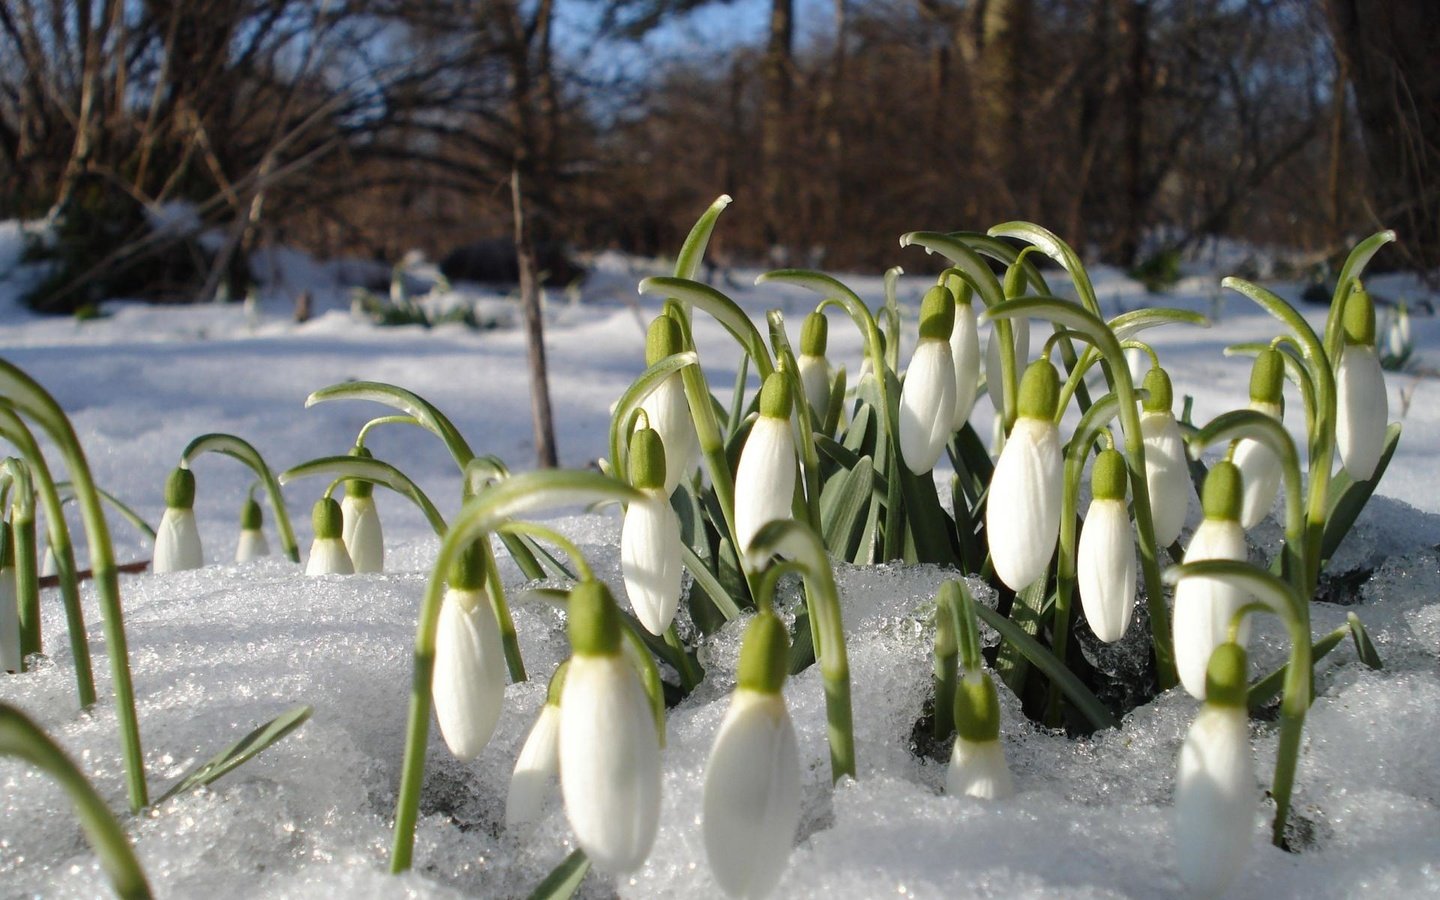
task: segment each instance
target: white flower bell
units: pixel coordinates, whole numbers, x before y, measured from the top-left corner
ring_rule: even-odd
[[[1184,440],[1172,411],[1173,391],[1170,378],[1163,368],[1155,366],[1146,373],[1143,384],[1148,396],[1143,403],[1140,423],[1145,459],[1146,481],[1156,542],[1158,547],[1168,547],[1178,539],[1187,517],[1193,490]]]
[[[636,616],[647,630],[656,635],[662,635],[674,619],[682,592],[682,550],[679,519],[663,489],[665,478],[665,452],[660,436],[653,428],[635,430],[631,438],[629,462],[631,484],[641,492],[643,499],[631,502],[625,512],[621,537],[621,566],[628,598]]]
[[[269,555],[270,551],[266,537],[262,529],[262,513],[260,505],[250,496],[242,508],[241,521],[241,529],[237,545],[235,560],[238,563],[244,563]]]
[[[659,739],[650,703],[634,666],[623,653],[620,614],[607,587],[596,581],[583,581],[571,591],[568,606],[568,627],[573,654],[561,695],[559,750],[561,788],[569,823],[581,848],[601,872],[622,874],[638,870],[650,853],[658,827],[661,781]]]
[[[952,432],[961,429],[969,419],[977,398],[980,378],[981,359],[977,317],[969,289],[961,289],[956,296],[954,323],[949,339],[956,379],[956,384]]]
[[[831,382],[831,376],[826,354],[828,339],[828,321],[822,312],[811,312],[805,319],[802,328],[799,357],[797,361],[799,378],[817,430],[823,426],[829,410]]]
[[[324,497],[316,502],[312,509],[312,523],[315,535],[307,562],[306,576],[318,576],[334,574],[353,574],[354,568],[342,538],[343,518],[339,503],[328,497]]]
[[[1058,539],[1063,477],[1058,429],[1054,423],[1059,391],[1058,372],[1048,360],[1040,359],[1028,366],[1020,385],[1018,417],[996,465],[989,489],[986,516],[987,539],[996,574],[1007,586],[1019,592],[1044,574]]]
[[[188,468],[175,468],[168,478],[165,491],[166,508],[157,529],[151,570],[158,574],[199,568],[204,565],[203,553],[193,510],[195,491],[195,477]]]
[[[373,484],[359,479],[346,479],[345,484],[345,495],[341,503],[342,520],[342,538],[356,573],[378,573],[383,571],[384,548],[383,543],[383,532],[377,508],[373,498]],[[367,448],[356,446],[349,455],[365,458],[372,457]]]
[[[1187,576],[1180,579],[1174,591],[1173,638],[1177,672],[1185,690],[1198,699],[1205,699],[1206,671],[1211,655],[1219,645],[1227,641],[1230,623],[1235,614],[1248,600],[1247,593],[1217,579],[1199,576]],[[1245,561],[1248,555],[1244,531],[1239,521],[1241,502],[1241,474],[1234,464],[1222,461],[1211,468],[1205,483],[1202,501],[1205,517],[1193,536],[1184,556],[1184,563],[1212,560]],[[1249,622],[1247,617],[1240,626],[1237,637],[1242,646],[1248,638]]]
[[[955,308],[954,299],[948,287],[937,285],[928,290],[922,301],[919,338],[903,384],[898,406],[899,447],[904,464],[912,473],[923,474],[933,470],[952,432],[956,387],[956,373],[948,339],[954,327]]]
[[[1357,481],[1369,480],[1374,473],[1383,450],[1388,413],[1388,400],[1383,372],[1375,345],[1375,317],[1373,303],[1367,293],[1358,287],[1347,300],[1344,312],[1344,342],[1335,375],[1337,395],[1336,446],[1345,470]]]
[[[730,897],[761,898],[771,893],[781,878],[792,850],[801,811],[801,768],[795,731],[781,692],[788,668],[789,646],[783,623],[772,613],[763,612],[748,626],[741,651],[737,688],[720,728],[705,768],[703,799],[703,830],[708,862],[718,884]]]
[[[1246,438],[1236,442],[1233,460],[1243,477],[1243,504],[1239,522],[1247,530],[1254,528],[1267,516],[1279,491],[1283,475],[1282,461],[1270,446],[1258,440]],[[1267,348],[1258,355],[1252,369],[1250,388],[1250,408],[1280,421],[1282,414],[1283,357],[1279,351]]]
[[[999,800],[1014,794],[1013,782],[999,738],[1000,714],[998,692],[989,673],[981,671],[966,671],[956,686],[954,715],[957,733],[947,774],[946,790],[949,794],[985,800]]]
[[[507,795],[505,818],[507,829],[525,828],[539,820],[547,800],[554,790],[559,768],[560,703],[565,678],[569,665],[568,661],[560,665],[551,679],[545,704],[530,731],[516,761]]]
[[[1247,714],[1247,663],[1244,649],[1230,642],[1218,646],[1208,666],[1207,698],[1187,734],[1179,755],[1175,791],[1175,822],[1179,875],[1188,889],[1200,896],[1219,896],[1246,862],[1253,840],[1257,796]]]
[[[435,639],[434,664],[431,686],[434,708],[441,733],[453,756],[465,763],[479,754],[493,734],[502,708],[507,674],[503,646],[495,613],[485,586],[484,573],[479,554],[473,548],[465,551],[451,572],[439,614]]]
[[[641,403],[648,426],[660,434],[666,453],[666,476],[664,491],[667,498],[698,463],[699,442],[680,373],[676,372],[666,377]],[[647,365],[652,365],[683,350],[683,337],[679,324],[670,315],[661,315],[652,321],[647,337],[646,352]]]
[[[755,535],[770,521],[790,519],[796,480],[796,449],[790,419],[792,408],[792,391],[787,374],[778,371],[770,374],[763,384],[759,405],[759,415],[752,427],[741,453],[735,477],[735,528],[741,556],[746,556]]]
[[[1083,608],[1091,629],[1102,642],[1113,642],[1122,639],[1131,621],[1136,599],[1136,546],[1125,500],[1128,474],[1124,457],[1114,449],[1106,449],[1096,458],[1092,474],[1092,497],[1079,539],[1077,561],[1077,580]]]

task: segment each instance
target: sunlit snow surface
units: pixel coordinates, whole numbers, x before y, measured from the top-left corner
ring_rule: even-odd
[[[515,617],[532,682],[510,686],[497,734],[477,761],[458,765],[432,732],[413,873],[392,877],[387,866],[408,696],[415,615],[437,544],[421,517],[393,495],[378,492],[393,575],[308,578],[280,559],[230,566],[247,474],[229,458],[203,457],[197,464],[199,521],[211,566],[198,572],[121,578],[151,795],[258,724],[301,702],[316,709],[302,729],[209,789],[177,798],[126,822],[153,887],[173,898],[525,896],[573,847],[556,794],[544,819],[526,835],[502,829],[507,775],[544,696],[545,679],[566,653],[562,615],[541,600],[515,598]],[[1077,742],[1030,726],[1005,692],[1003,736],[1019,794],[993,805],[943,796],[944,766],[914,755],[909,741],[930,687],[928,602],[947,574],[931,567],[838,570],[849,642],[859,779],[831,791],[822,684],[814,667],[786,686],[804,767],[804,816],[779,897],[978,896],[1151,897],[1180,895],[1169,817],[1175,755],[1197,704],[1177,690],[1130,714],[1122,729]],[[70,410],[99,482],[158,521],[164,477],[192,436],[218,430],[247,437],[278,467],[346,449],[364,420],[387,412],[375,404],[337,403],[302,409],[309,391],[347,377],[391,381],[412,388],[448,412],[476,449],[526,468],[532,455],[523,337],[515,331],[380,329],[350,319],[343,289],[291,259],[291,282],[269,286],[255,318],[237,306],[168,310],[116,305],[109,320],[34,319],[17,308],[5,277],[16,245],[14,225],[0,225],[0,355],[28,370]],[[1359,666],[1347,641],[1322,663],[1294,800],[1307,845],[1298,855],[1270,848],[1264,793],[1276,749],[1273,723],[1253,725],[1258,768],[1252,856],[1231,890],[1242,897],[1440,894],[1440,515],[1435,479],[1440,427],[1436,380],[1391,375],[1391,418],[1399,418],[1402,391],[1412,391],[1402,445],[1384,485],[1332,568],[1360,572],[1360,606],[1315,606],[1317,636],[1360,614],[1387,665],[1378,673]],[[562,462],[577,467],[606,454],[608,407],[643,366],[643,325],[653,301],[635,310],[629,263],[608,258],[577,305],[552,295],[547,332]],[[707,681],[669,716],[661,829],[649,862],[631,878],[586,877],[587,896],[713,896],[698,819],[704,762],[732,688],[740,623],[701,647]],[[0,760],[0,896],[90,897],[106,893],[105,881],[57,786],[24,766]],[[89,717],[76,714],[72,663],[54,593],[45,595],[46,657],[31,674],[0,678],[0,699],[22,706],[65,746],[117,811],[127,806],[99,612],[87,591],[86,612],[101,701]],[[1195,394],[1197,422],[1243,402],[1249,364],[1220,355],[1225,344],[1273,334],[1272,321],[1233,298],[1215,329],[1152,332],[1180,394]],[[402,465],[450,516],[458,506],[457,471],[433,436],[389,426],[369,442],[378,457]],[[617,514],[556,519],[620,593]],[[732,384],[736,357],[720,327],[700,318],[696,337],[718,395]],[[812,303],[801,293],[726,287],[753,314],[778,305],[795,324]],[[1102,268],[1093,274],[1108,312],[1145,300],[1134,286]],[[309,545],[308,507],[324,485],[300,482],[287,489],[302,550]],[[1252,643],[1257,671],[1283,660],[1284,632],[1266,621]],[[831,325],[831,359],[856,370],[860,343],[838,316]],[[1164,302],[1210,312],[1210,280],[1194,278]],[[288,321],[292,292],[310,285],[322,315],[303,326]],[[113,518],[120,560],[148,557],[146,543]],[[1420,355],[1433,365],[1440,334],[1433,319],[1416,318]],[[1254,533],[1257,553],[1274,546],[1279,530],[1271,522]],[[902,297],[912,315],[924,281],[902,281]],[[853,279],[862,296],[878,301],[879,279]],[[507,586],[522,587],[519,571],[502,562]]]

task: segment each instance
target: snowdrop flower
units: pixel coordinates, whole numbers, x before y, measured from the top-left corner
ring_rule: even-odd
[[[1383,450],[1388,411],[1388,401],[1383,373],[1375,345],[1375,315],[1372,301],[1367,293],[1358,287],[1348,299],[1344,311],[1344,341],[1335,375],[1337,394],[1336,444],[1344,469],[1357,481],[1367,481],[1374,473]]]
[[[999,738],[1000,714],[998,692],[989,673],[981,671],[967,671],[956,686],[954,715],[957,733],[947,774],[946,790],[949,794],[987,800],[1003,799],[1014,794],[1013,783]]]
[[[1128,628],[1135,605],[1136,549],[1125,499],[1128,474],[1124,457],[1114,449],[1106,449],[1096,458],[1092,474],[1092,500],[1086,514],[1078,545],[1077,574],[1079,591],[1085,615],[1094,634],[1104,642],[1118,641]]]
[[[954,299],[948,287],[937,285],[928,290],[922,302],[919,341],[912,357],[900,395],[898,411],[898,441],[904,463],[911,472],[921,474],[932,471],[952,432],[957,379],[949,339],[954,327],[955,309]]]
[[[1140,423],[1145,459],[1146,481],[1156,542],[1159,547],[1169,547],[1179,536],[1187,517],[1192,491],[1191,480],[1184,440],[1172,411],[1173,391],[1169,376],[1163,368],[1155,366],[1144,376],[1143,385],[1148,397],[1143,401]]]
[[[828,321],[822,312],[811,312],[805,319],[802,328],[799,357],[797,361],[800,380],[816,426],[822,428],[829,409],[829,396],[831,381],[829,366],[825,355],[828,341]]]
[[[996,573],[1005,584],[1018,592],[1043,575],[1057,543],[1062,493],[1062,465],[1058,429],[1054,423],[1059,391],[1058,372],[1048,360],[1042,359],[1031,364],[1024,373],[1019,392],[1018,416],[996,465],[989,489],[986,517],[987,540]]]
[[[315,535],[307,562],[306,575],[311,576],[334,574],[353,574],[354,568],[342,538],[342,524],[343,518],[339,504],[331,498],[326,497],[316,502],[312,510],[312,522]]]
[[[376,505],[373,498],[373,484],[359,479],[347,479],[345,483],[345,495],[341,505],[343,525],[342,538],[356,573],[378,573],[383,571],[383,533]],[[369,459],[372,455],[366,448],[357,446],[350,451],[350,455]]]
[[[1250,529],[1262,522],[1273,505],[1281,484],[1283,473],[1282,463],[1278,455],[1266,443],[1248,438],[1237,441],[1232,459],[1243,477],[1243,506],[1239,520],[1243,528]],[[1267,348],[1258,355],[1253,366],[1250,385],[1250,408],[1279,420],[1282,414],[1283,359],[1279,351]]]
[[[1179,755],[1175,794],[1175,816],[1179,873],[1184,884],[1195,893],[1206,896],[1219,895],[1245,863],[1253,839],[1256,786],[1247,717],[1247,661],[1244,649],[1235,643],[1223,643],[1217,648],[1208,665],[1206,700],[1188,732]]]
[[[1003,409],[1003,392],[1004,386],[1001,363],[1000,344],[998,337],[998,330],[992,321],[986,349],[986,383],[987,391],[993,406],[997,412]],[[1017,371],[1022,371],[1028,358],[1030,341],[1029,336],[1029,319],[1009,319],[1015,348],[1014,358]]]
[[[250,496],[242,508],[240,533],[235,558],[236,563],[243,563],[269,555],[270,551],[267,540],[262,529],[262,512],[259,504]]]
[[[571,591],[568,606],[568,628],[573,654],[561,694],[559,749],[561,787],[569,823],[580,846],[599,869],[609,874],[625,874],[641,867],[652,848],[658,825],[661,782],[659,744],[655,718],[638,674],[623,652],[620,613],[606,585],[594,580],[581,582]]]
[[[537,822],[553,789],[559,770],[559,744],[561,696],[569,662],[560,665],[551,679],[545,703],[522,748],[513,771],[507,795],[505,819],[507,829],[523,828]]]
[[[952,420],[952,433],[964,426],[973,410],[978,391],[981,361],[979,343],[977,318],[969,291],[962,291],[956,302],[954,324],[949,339],[956,379],[954,416]]]
[[[665,478],[665,452],[660,436],[653,428],[643,428],[634,432],[631,439],[629,461],[631,483],[644,495],[643,499],[630,503],[625,512],[621,538],[621,564],[626,590],[634,613],[646,629],[657,636],[663,634],[674,618],[682,591],[682,550],[679,519],[663,489]]]
[[[204,565],[203,553],[193,511],[195,491],[195,478],[189,468],[175,468],[168,478],[165,491],[166,508],[156,533],[152,571],[162,573],[195,569]]]
[[[1227,641],[1231,618],[1247,600],[1246,593],[1218,580],[1204,577],[1186,576],[1177,583],[1174,594],[1173,635],[1177,671],[1185,690],[1198,699],[1205,699],[1206,669],[1212,654],[1219,645]],[[1239,520],[1241,505],[1241,473],[1235,464],[1222,461],[1212,467],[1205,482],[1202,501],[1205,517],[1193,536],[1183,559],[1185,563],[1207,560],[1247,560],[1247,549],[1244,532]],[[1242,646],[1248,638],[1248,617],[1241,625],[1237,637]]]
[[[0,519],[0,672],[20,672],[22,668],[17,586],[10,524]]]
[[[789,519],[796,478],[796,450],[790,422],[792,407],[792,393],[788,375],[777,371],[767,377],[762,388],[757,418],[742,449],[735,477],[735,529],[742,556],[747,555],[753,538],[764,525],[773,520]]]
[[[747,628],[739,662],[738,685],[713,746],[705,769],[703,799],[703,830],[708,862],[719,886],[731,897],[759,898],[770,894],[780,879],[791,853],[801,810],[801,773],[796,734],[781,692],[788,669],[789,644],[783,623],[771,612],[761,612]]]
[[[665,448],[666,458],[664,491],[668,498],[683,478],[693,471],[697,463],[699,444],[680,373],[676,372],[665,378],[641,403],[648,426],[659,433]],[[647,337],[646,352],[647,365],[653,365],[665,358],[683,350],[683,338],[679,324],[669,315],[661,315],[652,321]]]
[[[502,708],[507,673],[499,628],[485,585],[484,571],[479,554],[472,549],[465,551],[450,573],[437,624],[431,690],[437,720],[446,745],[458,760],[467,762],[479,754],[493,734]]]

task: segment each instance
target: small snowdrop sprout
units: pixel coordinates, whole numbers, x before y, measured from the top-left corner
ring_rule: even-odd
[[[17,673],[22,671],[22,659],[16,575],[10,523],[0,520],[0,671]]]
[[[1062,464],[1058,430],[1054,422],[1059,392],[1058,372],[1048,359],[1039,359],[1026,368],[1019,390],[1018,417],[996,465],[989,489],[986,518],[987,540],[997,576],[1012,589],[1019,591],[1043,575],[1057,543],[1062,496]]]
[[[1253,758],[1249,738],[1247,703],[1247,662],[1245,650],[1236,643],[1218,645],[1208,664],[1206,699],[1189,730],[1179,754],[1175,793],[1176,842],[1180,877],[1188,889],[1201,896],[1219,896],[1246,862],[1252,844],[1257,797]]]
[[[717,883],[731,897],[758,898],[769,895],[780,879],[790,856],[801,811],[801,772],[796,734],[781,691],[788,671],[789,642],[783,622],[773,613],[765,610],[749,624],[742,644],[738,673],[738,685],[715,740],[704,772],[703,827],[707,857]]]
[[[269,555],[270,549],[262,527],[262,511],[258,502],[252,497],[247,497],[241,513],[241,528],[235,558],[236,563],[244,563]]]
[[[180,467],[172,471],[167,480],[165,491],[166,508],[156,532],[152,572],[165,573],[199,568],[204,565],[203,553],[193,510],[195,495],[195,477],[188,468]]]
[[[784,372],[774,372],[766,378],[761,393],[759,415],[750,432],[741,453],[735,477],[735,531],[742,553],[747,555],[754,536],[770,521],[790,518],[796,479],[796,447],[790,421],[793,400],[789,377]]]
[[[342,538],[343,517],[339,503],[328,497],[324,497],[316,502],[312,509],[312,522],[315,535],[307,562],[306,575],[313,576],[336,574],[353,574],[354,568]]]
[[[665,452],[659,433],[650,428],[639,428],[632,434],[629,458],[631,484],[644,494],[644,499],[630,503],[625,512],[621,538],[621,565],[628,597],[635,615],[651,634],[662,635],[670,625],[677,610],[682,590],[682,550],[679,519],[663,489],[665,481]]]
[[[1092,474],[1092,500],[1086,515],[1079,543],[1077,578],[1083,609],[1093,632],[1101,641],[1114,642],[1124,636],[1134,610],[1137,561],[1135,543],[1125,500],[1128,474],[1124,457],[1115,449],[1106,449],[1096,458]]]
[[[1243,506],[1239,521],[1246,530],[1253,528],[1264,520],[1277,496],[1283,476],[1281,460],[1269,446],[1260,441],[1246,438],[1236,442],[1233,459],[1243,478]],[[1284,365],[1280,351],[1268,347],[1260,352],[1253,365],[1250,386],[1250,408],[1280,420],[1282,415],[1282,390]]]
[[[1175,586],[1173,632],[1177,672],[1185,690],[1198,699],[1205,699],[1207,666],[1216,647],[1227,640],[1231,619],[1247,600],[1246,592],[1217,579],[1201,576],[1186,576]],[[1183,561],[1187,563],[1209,560],[1246,561],[1247,546],[1239,518],[1242,504],[1241,473],[1236,465],[1223,461],[1212,466],[1205,482],[1202,500],[1205,517],[1192,538]],[[1249,625],[1247,619],[1241,623],[1236,639],[1242,646],[1248,639]]]
[[[1003,799],[1014,794],[1013,782],[999,738],[1000,724],[1000,709],[997,689],[989,673],[982,670],[967,669],[956,686],[954,716],[957,734],[947,774],[946,790],[949,794],[987,800]]]
[[[493,735],[501,711],[506,680],[506,664],[498,624],[485,587],[482,553],[473,546],[462,553],[450,573],[437,624],[431,692],[437,720],[448,748],[455,757],[465,763],[477,756]]]
[[[952,432],[963,427],[970,417],[978,394],[981,363],[977,317],[970,290],[960,290],[956,296],[954,323],[949,339],[956,379],[956,383]]]
[[[1382,367],[1375,345],[1375,315],[1373,303],[1367,292],[1357,286],[1344,305],[1343,344],[1335,376],[1337,392],[1336,446],[1345,470],[1357,481],[1367,481],[1374,473],[1383,450],[1388,412],[1388,401]]]
[[[505,818],[507,830],[524,828],[538,821],[548,798],[553,792],[559,769],[560,704],[565,678],[570,664],[567,660],[558,667],[550,682],[545,703],[520,752],[513,771],[507,795]]]
[[[1156,542],[1159,547],[1168,547],[1179,537],[1187,516],[1192,492],[1191,481],[1184,440],[1173,412],[1173,389],[1168,373],[1160,366],[1153,366],[1145,375],[1143,383],[1147,396],[1142,405],[1140,424],[1144,448],[1146,478]]]
[[[635,668],[622,650],[621,616],[608,588],[601,582],[586,579],[571,589],[568,605],[568,628],[573,654],[561,694],[559,749],[561,789],[569,822],[579,844],[598,869],[610,874],[624,874],[638,869],[649,855],[658,827],[661,782],[659,738],[651,705]]]
[[[919,339],[902,387],[898,411],[899,443],[902,459],[911,472],[922,474],[933,470],[952,432],[957,378],[949,341],[954,326],[955,300],[948,287],[937,285],[928,290],[922,302]]]
[[[828,337],[828,321],[824,313],[816,311],[807,315],[802,326],[798,372],[805,396],[817,425],[824,422],[829,409],[830,371],[826,356]]]
[[[684,478],[695,469],[699,451],[699,442],[680,374],[674,373],[663,380],[641,404],[648,426],[658,432],[665,447],[666,457],[664,492],[668,497]],[[647,336],[646,351],[646,365],[652,365],[683,350],[683,336],[678,322],[671,315],[663,314],[652,320]]]
[[[383,571],[383,532],[377,508],[373,498],[373,484],[360,479],[347,479],[344,483],[345,494],[341,506],[343,523],[342,538],[356,573],[378,573]],[[349,454],[361,458],[372,458],[370,452],[362,446],[356,445]]]

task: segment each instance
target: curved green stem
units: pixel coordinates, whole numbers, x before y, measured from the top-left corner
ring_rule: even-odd
[[[420,426],[420,422],[415,417],[403,414],[378,417],[370,420],[363,425],[357,434],[355,445],[359,447],[363,447],[370,431],[380,426],[391,424],[397,424],[415,426]]]
[[[627,452],[626,439],[631,418],[641,407],[647,397],[670,377],[688,366],[698,365],[698,356],[692,349],[666,357],[646,369],[626,390],[617,402],[611,421],[609,432],[610,457],[615,473],[627,472]]]
[[[1063,267],[1074,285],[1082,306],[1097,318],[1101,317],[1100,307],[1087,272],[1074,250],[1051,231],[1033,223],[1018,221],[1013,221],[997,225],[989,229],[988,234],[993,237],[1003,237],[1023,240],[1030,244]]]
[[[1343,318],[1344,308],[1355,284],[1374,255],[1387,244],[1396,240],[1397,236],[1393,230],[1386,230],[1377,233],[1364,240],[1351,251],[1339,273],[1326,324],[1324,348],[1330,359],[1338,361],[1343,342]]]
[[[332,478],[331,487],[346,480],[359,480],[385,487],[411,500],[421,511],[436,534],[443,537],[447,529],[447,524],[437,508],[417,485],[396,467],[379,459],[345,455],[318,458],[301,463],[286,470],[278,475],[278,485],[284,485],[302,478],[324,475]]]
[[[554,529],[538,523],[523,521],[512,521],[495,528],[496,533],[506,533],[531,536],[552,543],[568,556],[576,567],[578,580],[595,580],[595,575],[579,548],[567,537]]]
[[[797,426],[799,451],[803,488],[803,507],[810,526],[819,534],[823,529],[819,506],[820,487],[818,453],[815,447],[813,414],[808,402],[794,402],[792,406],[792,416]],[[805,391],[799,377],[798,363],[786,336],[783,317],[779,310],[772,310],[766,313],[776,358],[790,383],[793,398],[805,398]]]
[[[707,209],[696,222],[687,236],[676,259],[675,276],[692,280],[698,272],[711,235],[720,215],[733,200],[729,195],[721,194]]]
[[[414,420],[418,425],[439,437],[462,472],[467,464],[475,455],[462,435],[449,419],[434,406],[415,393],[394,385],[379,382],[357,381],[328,386],[310,394],[305,403],[306,408],[325,402],[336,400],[366,400],[381,403],[397,409]]]
[[[235,435],[214,433],[200,436],[191,441],[181,455],[181,465],[188,468],[195,458],[207,452],[213,452],[232,457],[251,468],[265,488],[270,501],[279,536],[286,554],[292,562],[299,562],[300,554],[285,502],[275,475],[258,451],[249,443]]]
[[[156,530],[131,507],[109,491],[97,486],[93,489],[103,502],[108,504],[124,519],[153,543],[156,537]],[[62,503],[75,499],[75,489],[70,481],[60,481],[55,483]]]
[[[655,294],[687,301],[703,309],[718,321],[735,339],[745,353],[753,360],[762,382],[775,368],[759,332],[743,310],[722,292],[708,285],[687,279],[664,276],[652,276],[642,280],[638,285],[639,294]]]

